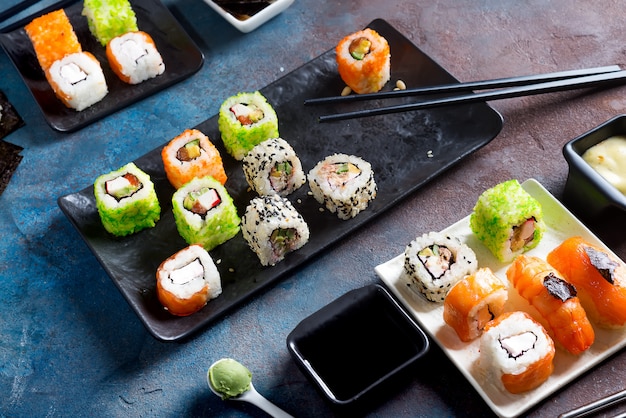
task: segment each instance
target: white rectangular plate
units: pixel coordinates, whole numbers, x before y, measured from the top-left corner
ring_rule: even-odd
[[[479,355],[479,338],[467,344],[458,338],[454,330],[443,321],[443,304],[431,303],[416,293],[400,275],[403,268],[403,253],[396,257],[375,267],[375,271],[386,285],[462,373],[496,414],[502,417],[515,417],[534,406],[560,388],[624,347],[626,343],[626,329],[608,330],[594,326],[595,340],[592,346],[585,352],[578,356],[571,355],[561,348],[557,348],[554,363],[554,371],[550,378],[539,387],[526,393],[516,395],[509,393],[482,379],[477,366]],[[567,238],[578,235],[614,254],[590,231],[563,206],[539,183],[532,178],[522,184],[523,188],[541,203],[547,230],[539,245],[527,253],[544,259],[550,251]],[[479,267],[489,267],[502,280],[507,284],[506,271],[509,264],[501,263],[475,237],[469,229],[469,216],[446,228],[443,232],[456,236],[476,252]],[[509,299],[505,310],[525,310],[539,320],[538,315],[510,286]]]

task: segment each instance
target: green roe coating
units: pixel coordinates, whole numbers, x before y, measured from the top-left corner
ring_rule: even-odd
[[[511,256],[507,253],[506,249],[513,227],[520,225],[530,218],[534,218],[536,222],[534,237],[520,252],[524,252],[537,246],[543,235],[545,229],[541,204],[526,192],[521,186],[517,180],[509,180],[492,187],[481,194],[470,216],[470,228],[479,240],[501,261],[510,261]]]
[[[86,17],[90,31],[97,40],[104,46],[113,38],[129,32],[133,32],[138,30],[136,16],[130,4],[129,0],[84,0],[82,15]]]

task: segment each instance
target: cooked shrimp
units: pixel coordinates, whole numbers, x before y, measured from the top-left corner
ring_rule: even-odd
[[[547,323],[554,336],[555,341],[572,354],[580,354],[591,346],[595,338],[595,333],[577,296],[576,288],[565,280],[558,271],[553,268],[545,261],[536,257],[520,255],[513,262],[506,272],[508,278],[521,296],[529,302],[539,313]]]

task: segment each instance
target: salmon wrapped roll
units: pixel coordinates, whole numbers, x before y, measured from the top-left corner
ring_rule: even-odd
[[[537,388],[549,378],[554,368],[553,361],[555,354],[555,348],[554,343],[542,325],[524,311],[506,312],[487,324],[480,340],[480,350],[479,365],[485,371],[490,382],[495,382],[498,387],[504,389],[513,394],[519,394]]]
[[[163,148],[161,153],[165,171],[169,182],[177,189],[195,178],[201,178],[207,176],[211,176],[222,184],[225,184],[227,177],[223,166],[223,162],[219,152],[215,146],[204,133],[196,129],[188,129],[174,138]]]
[[[162,74],[165,70],[165,65],[161,56],[151,36],[145,32],[141,31],[134,31],[125,33],[114,38],[109,41],[106,46],[106,55],[112,70],[120,79],[126,83],[134,85],[155,77]]]
[[[443,317],[445,322],[453,328],[462,341],[468,342],[480,336],[487,323],[501,314],[504,310],[504,306],[508,298],[507,286],[488,268],[480,268],[473,274],[466,277],[453,286],[445,298]]]
[[[555,341],[572,354],[580,354],[589,348],[594,342],[595,334],[587,316],[577,296],[576,288],[564,279],[561,274],[545,261],[537,257],[519,255],[507,270],[506,275],[520,295],[533,306],[547,323],[554,336]]]
[[[340,41],[336,47],[336,59],[338,66],[338,71],[343,81],[356,93],[374,93],[380,91],[390,78],[390,48],[386,39],[373,30],[368,28],[349,35]]]
[[[547,261],[562,274],[577,288],[580,300],[589,317],[601,326],[607,328],[616,328],[623,327],[626,323],[626,267],[623,262],[604,250],[586,241],[582,237],[576,236],[566,240],[548,254]]]
[[[211,257],[201,245],[191,245],[179,251],[161,263],[156,274],[156,286],[158,299],[165,308],[172,314],[178,316],[188,316],[198,311],[206,305],[208,301],[219,296],[222,291],[220,275]]]

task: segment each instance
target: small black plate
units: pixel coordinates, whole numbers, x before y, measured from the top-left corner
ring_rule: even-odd
[[[409,316],[381,285],[370,285],[350,291],[301,321],[287,337],[287,348],[300,369],[307,375],[330,402],[337,405],[348,405],[356,402],[384,384],[424,355],[429,350],[429,342],[424,332]]]
[[[223,293],[200,311],[188,317],[176,318],[166,312],[159,303],[155,291],[155,273],[161,261],[187,245],[177,233],[171,208],[172,188],[165,175],[159,147],[135,161],[136,165],[148,173],[154,182],[162,209],[162,217],[155,227],[121,239],[113,237],[105,231],[98,216],[92,186],[59,199],[59,204],[147,328],[155,337],[165,340],[176,340],[200,329],[246,299],[293,271],[305,262],[396,204],[411,193],[492,140],[502,129],[502,117],[485,103],[480,103],[361,119],[337,123],[318,123],[318,116],[346,109],[341,105],[304,107],[304,99],[339,94],[344,86],[337,72],[334,50],[330,50],[261,90],[278,114],[280,136],[292,145],[307,173],[317,162],[334,153],[345,153],[360,156],[371,163],[378,188],[378,195],[368,208],[350,220],[344,221],[328,211],[320,211],[320,206],[310,194],[307,184],[288,197],[309,225],[312,234],[307,244],[273,267],[263,267],[240,234],[210,252],[222,276]],[[458,82],[385,21],[376,19],[369,25],[389,41],[392,55],[391,69],[392,80],[386,88],[391,89],[395,80],[402,79],[409,87]],[[221,153],[228,178],[225,186],[233,198],[241,216],[253,196],[244,177],[241,163],[229,156],[224,149],[215,116],[195,127],[209,136]],[[164,138],[165,144],[172,138]],[[181,132],[188,127],[180,126]]]
[[[53,129],[64,132],[74,131],[168,87],[192,75],[201,68],[204,60],[202,53],[167,8],[158,0],[131,0],[132,7],[137,17],[138,28],[151,36],[163,58],[166,68],[164,74],[137,85],[130,85],[123,82],[114,74],[108,65],[105,49],[89,32],[87,21],[81,14],[83,2],[81,1],[64,9],[84,50],[90,52],[100,61],[107,83],[109,92],[101,101],[80,112],[66,107],[55,95],[40,67],[30,40],[23,27],[42,13],[33,15],[14,25],[17,29],[0,34],[0,42],[25,82],[39,106],[47,122]]]

